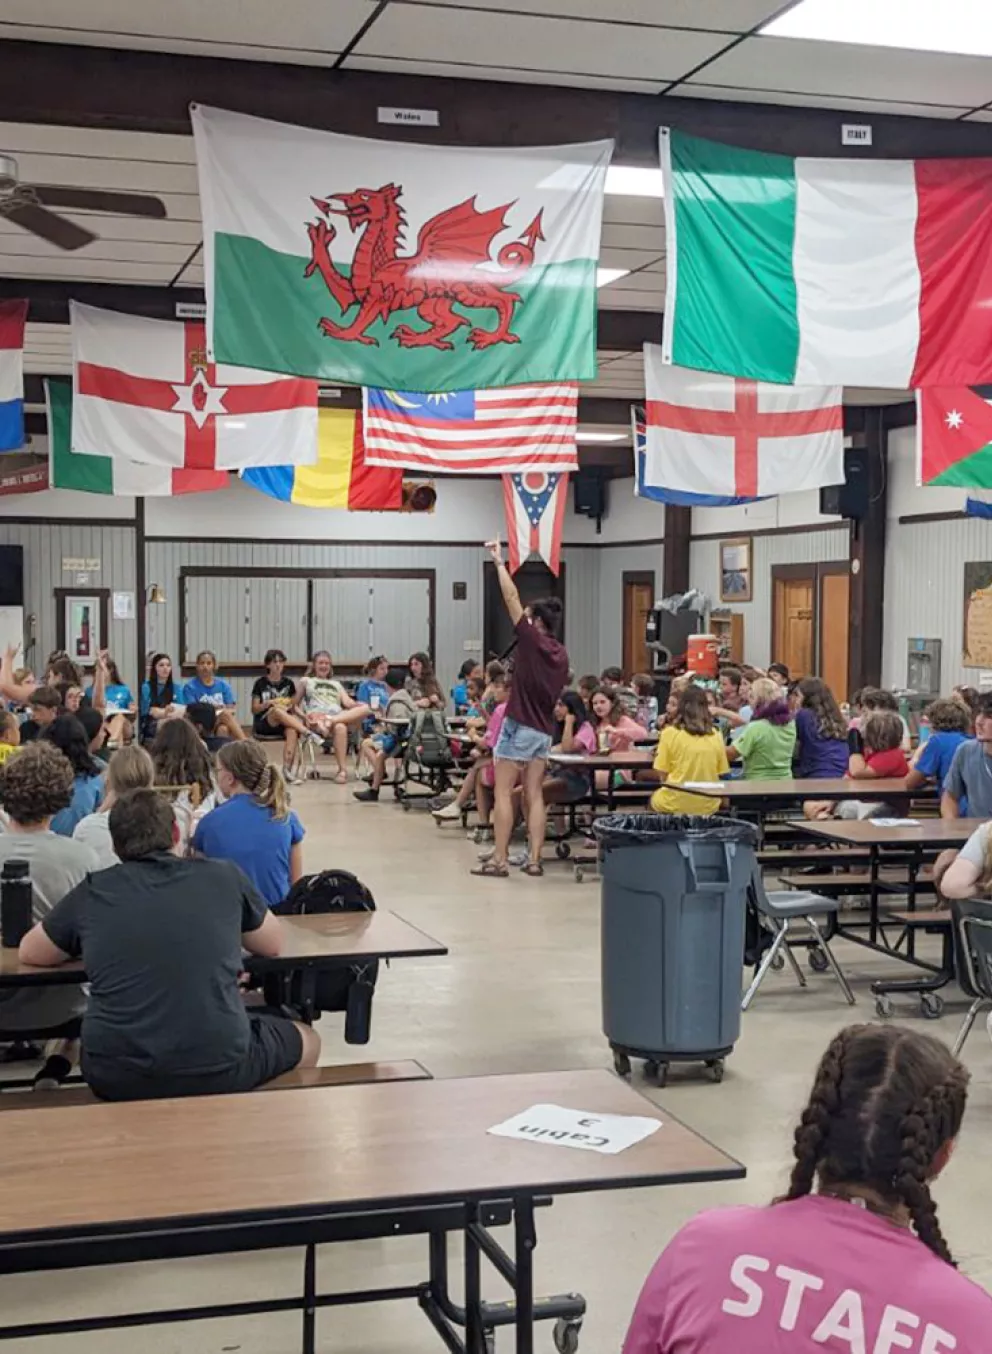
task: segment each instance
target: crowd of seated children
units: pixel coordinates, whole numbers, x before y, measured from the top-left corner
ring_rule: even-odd
[[[263,746],[253,739],[226,745],[217,755],[216,782],[223,801],[200,819],[192,839],[192,850],[206,858],[230,860],[240,867],[271,908],[283,901],[303,872],[302,855],[303,828],[297,815],[290,809],[284,778],[279,768],[269,763]]]
[[[715,783],[730,769],[723,737],[715,726],[713,714],[705,691],[690,683],[679,690],[674,717],[661,732],[653,764],[655,772],[662,781]],[[651,806],[655,813],[709,815],[719,810],[720,798],[669,789],[663,785],[652,795]]]
[[[150,743],[154,741],[159,721],[180,716],[184,713],[184,698],[182,686],[174,680],[172,662],[167,654],[159,652],[152,655],[149,665],[147,678],[141,685],[139,704],[139,728],[141,740]]]
[[[655,679],[645,672],[632,675],[631,686],[637,698],[637,703],[634,718],[646,731],[653,732],[657,724],[659,712],[659,703],[655,693],[656,687]]]
[[[834,1037],[821,1060],[807,1105],[794,1134],[794,1165],[786,1193],[768,1205],[727,1207],[701,1213],[684,1226],[665,1248],[640,1293],[622,1354],[737,1354],[745,1350],[914,1351],[927,1354],[986,1350],[992,1321],[992,1297],[958,1271],[938,1220],[930,1188],[951,1159],[965,1112],[969,1074],[941,1041],[897,1025],[851,1025]]]
[[[423,652],[417,652],[410,656],[405,686],[418,708],[427,709],[443,709],[445,702],[444,695],[438,682],[429,656]]]
[[[293,784],[299,779],[292,772],[300,737],[319,740],[319,735],[311,731],[295,709],[297,702],[297,688],[292,679],[285,674],[286,656],[282,650],[274,648],[267,650],[263,660],[265,672],[254,684],[251,691],[251,711],[253,719],[253,734],[255,738],[280,737],[284,739],[283,763],[284,775]]]
[[[237,699],[228,682],[217,675],[217,662],[213,651],[203,650],[196,657],[196,675],[187,681],[183,689],[183,704],[203,703],[213,705],[217,712],[216,722],[217,732],[238,741],[247,737],[237,717]]]
[[[386,774],[389,759],[397,755],[401,749],[404,730],[402,721],[411,722],[416,715],[417,708],[406,686],[407,673],[401,668],[389,668],[386,673],[385,682],[388,698],[385,708],[381,713],[385,721],[363,740],[359,753],[359,776],[369,775],[370,783],[366,788],[353,792],[354,798],[360,802],[373,803],[378,801],[379,793]]]
[[[888,711],[898,715],[902,731],[901,746],[906,755],[910,753],[912,745],[911,734],[908,723],[899,713],[899,704],[893,692],[876,687],[868,686],[857,691],[851,698],[852,711],[851,726],[855,729],[860,728],[863,720],[873,711]]]
[[[63,713],[58,716],[44,732],[43,739],[55,746],[66,758],[73,770],[73,790],[70,803],[56,814],[52,823],[52,830],[59,835],[71,837],[76,824],[85,816],[95,811],[102,795],[104,766],[98,763],[90,751],[89,738],[83,725],[77,717]]]
[[[909,765],[902,747],[903,735],[903,722],[897,712],[886,708],[876,708],[861,718],[860,728],[852,727],[849,732],[850,748],[848,775],[852,778],[869,782],[874,779],[898,778],[903,779],[908,775]],[[831,807],[831,813],[820,813],[821,817],[835,816],[845,819],[861,819],[890,816],[896,812],[892,805],[883,801],[847,800]]]
[[[337,767],[336,781],[341,785],[347,782],[347,757],[349,728],[361,725],[370,713],[369,707],[354,700],[334,676],[332,657],[327,650],[319,650],[312,657],[308,671],[301,680],[299,688],[299,706],[306,728],[319,734],[328,750],[333,751]]]
[[[170,787],[177,792],[170,797],[179,831],[180,850],[185,852],[197,821],[213,808],[216,802],[216,789],[210,755],[188,720],[173,719],[160,722],[151,753],[155,769],[155,786]]]
[[[631,685],[627,685],[624,681],[622,669],[617,666],[609,666],[604,668],[596,685],[597,688],[610,688],[615,692],[624,713],[633,719],[636,715],[638,699],[637,694]]]
[[[101,864],[90,846],[52,831],[52,820],[69,807],[74,791],[74,771],[65,756],[50,742],[37,740],[8,761],[0,774],[0,793],[8,823],[0,837],[0,866],[9,859],[27,860],[32,889],[34,921],[41,921],[61,898]],[[58,1040],[61,1028],[80,1017],[86,1004],[82,988],[76,985],[0,988],[0,1041],[20,1041],[29,1033]],[[34,1083],[43,1088],[55,1084],[70,1072],[74,1049],[63,1042],[47,1046],[47,1060]]]
[[[81,957],[89,979],[89,996],[82,1027],[82,1069],[87,1082],[101,1099],[124,1100],[248,1091],[297,1066],[315,1066],[321,1047],[316,1031],[288,1019],[246,1009],[239,987],[243,950],[258,956],[278,956],[282,941],[281,924],[243,872],[228,860],[182,859],[175,855],[177,828],[169,803],[155,791],[144,789],[124,794],[111,808],[109,826],[113,849],[122,864],[90,874],[63,895],[21,942],[23,962],[50,967]],[[63,994],[62,988],[20,990],[11,996]],[[88,855],[85,846],[66,842]]]
[[[471,745],[472,762],[453,800],[446,803],[432,801],[431,807],[434,818],[440,822],[459,819],[474,798],[479,820],[476,836],[479,841],[488,835],[493,801],[493,752],[505,714],[509,691],[509,684],[502,668],[491,685],[492,693],[497,702],[487,720],[483,714],[481,730],[468,728],[468,739]],[[469,678],[470,682],[479,682],[477,678]]]
[[[109,761],[104,792],[98,808],[78,821],[72,833],[73,839],[89,847],[97,857],[100,868],[108,868],[119,863],[111,841],[109,829],[109,813],[115,803],[125,794],[138,789],[150,788],[154,785],[155,768],[150,754],[136,742],[116,750]]]
[[[780,686],[770,678],[757,678],[750,684],[751,717],[727,750],[729,761],[743,761],[745,780],[788,779],[793,776],[792,765],[797,737],[796,725],[792,712]]]

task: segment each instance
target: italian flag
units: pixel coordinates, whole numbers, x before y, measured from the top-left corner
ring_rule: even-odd
[[[733,147],[661,129],[661,159],[664,178],[668,263],[663,360],[687,367],[788,384],[845,384],[894,388],[973,385],[989,378],[992,367],[992,159],[896,160],[795,158]]]
[[[464,148],[357,138],[196,106],[192,115],[203,220],[209,354],[218,362],[390,390],[436,392],[593,379],[595,375],[596,277],[605,178],[613,142],[534,148]]]

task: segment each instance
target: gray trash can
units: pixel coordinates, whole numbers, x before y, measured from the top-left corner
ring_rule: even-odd
[[[758,833],[751,824],[725,817],[614,814],[599,819],[592,828],[602,847],[601,935],[603,1031],[612,1046],[617,1073],[629,1076],[631,1056],[645,1059],[645,1075],[664,1084],[671,1061],[705,1062],[717,1082],[723,1078],[723,1061],[738,1038],[747,891]]]

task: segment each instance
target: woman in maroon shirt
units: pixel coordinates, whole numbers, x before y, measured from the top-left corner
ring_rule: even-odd
[[[529,859],[524,872],[537,876],[543,874],[541,859],[547,812],[542,787],[555,726],[554,710],[568,677],[568,654],[556,635],[561,619],[561,603],[555,597],[533,603],[525,609],[502,557],[499,540],[486,544],[497,570],[501,593],[515,631],[516,642],[512,683],[505,718],[493,753],[495,766],[494,857],[475,868],[472,874],[488,877],[507,877],[510,872],[507,859],[514,814],[512,793],[519,777],[522,781],[527,812]]]

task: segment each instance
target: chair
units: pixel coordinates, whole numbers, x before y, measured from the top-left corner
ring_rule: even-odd
[[[972,1001],[953,1046],[954,1056],[959,1055],[970,1033],[977,1015],[983,1006],[992,1004],[992,901],[972,899],[951,902],[956,958],[957,981],[962,990]],[[992,1012],[987,1027],[992,1040]]]
[[[746,1011],[769,970],[783,954],[790,964],[801,988],[807,986],[806,979],[788,942],[790,922],[797,919],[805,921],[811,933],[815,950],[820,955],[823,969],[829,967],[838,981],[849,1004],[855,1005],[855,997],[843,972],[835,958],[824,933],[816,919],[817,915],[837,916],[839,901],[804,890],[775,890],[769,893],[765,889],[760,866],[755,862],[749,888],[749,902],[754,908],[760,924],[773,933],[773,940],[762,957],[742,1001],[742,1010]]]

